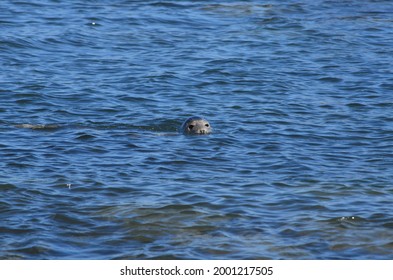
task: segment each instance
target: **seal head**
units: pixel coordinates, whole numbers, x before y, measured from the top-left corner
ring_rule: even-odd
[[[201,117],[194,116],[189,118],[183,123],[181,127],[181,131],[185,134],[207,134],[211,133],[212,129],[208,121],[205,119]]]

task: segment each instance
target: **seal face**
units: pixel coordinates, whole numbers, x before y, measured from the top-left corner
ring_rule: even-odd
[[[212,129],[208,121],[205,119],[201,117],[194,116],[189,118],[183,123],[181,127],[181,131],[186,134],[207,134],[211,133]]]

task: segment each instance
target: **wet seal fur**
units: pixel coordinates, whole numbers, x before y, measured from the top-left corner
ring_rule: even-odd
[[[180,129],[181,132],[185,134],[208,134],[212,132],[212,129],[210,123],[205,119],[201,117],[197,116],[193,116],[184,121]]]
[[[185,120],[180,129],[180,130],[183,134],[200,135],[205,134],[209,134],[212,132],[212,128],[209,122],[204,118],[198,116],[194,116]],[[62,128],[62,126],[61,125],[51,124],[16,124],[15,127],[19,128],[35,130],[56,130]]]
[[[36,130],[51,130],[60,128],[60,126],[59,125],[51,124],[18,124],[14,127],[21,128]]]

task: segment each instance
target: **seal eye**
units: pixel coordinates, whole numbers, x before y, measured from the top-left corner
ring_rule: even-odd
[[[207,127],[211,126],[209,124],[205,124],[206,128]]]
[[[192,130],[194,127],[194,125],[190,125],[188,126],[189,130]]]

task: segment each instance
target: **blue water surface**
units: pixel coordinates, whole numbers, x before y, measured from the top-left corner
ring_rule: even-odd
[[[80,0],[62,1],[47,0],[17,1],[0,1],[0,259],[392,259],[393,252],[393,2],[388,0],[340,1],[331,0],[207,1],[84,1]],[[213,128],[213,134],[198,136],[183,135],[177,131],[186,117],[200,114],[209,120]]]

